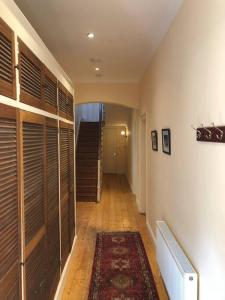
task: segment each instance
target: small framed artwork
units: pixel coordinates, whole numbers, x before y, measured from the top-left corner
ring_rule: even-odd
[[[158,151],[158,135],[156,130],[155,130],[151,132],[152,146],[152,150],[154,151]]]
[[[162,129],[162,146],[163,152],[169,155],[171,155],[171,136],[170,129]]]

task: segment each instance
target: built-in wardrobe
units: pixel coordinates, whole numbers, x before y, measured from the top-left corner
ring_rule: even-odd
[[[61,276],[72,247],[75,235],[74,178],[74,137],[73,114],[73,96],[43,63],[37,58],[23,41],[15,36],[12,30],[0,18],[0,95],[4,97],[4,104],[0,103],[0,300],[18,299],[33,300],[44,300],[53,299]],[[18,103],[25,104],[22,109]],[[36,114],[32,108],[36,109]]]

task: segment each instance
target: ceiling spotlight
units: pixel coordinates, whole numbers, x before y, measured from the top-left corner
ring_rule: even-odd
[[[92,58],[91,57],[90,62],[94,64],[98,64],[101,63],[101,59],[97,58]]]
[[[93,39],[95,37],[94,33],[90,33],[92,32],[88,33],[87,32],[87,36],[89,39]]]
[[[101,68],[97,67],[96,66],[95,71],[100,71],[100,69]]]

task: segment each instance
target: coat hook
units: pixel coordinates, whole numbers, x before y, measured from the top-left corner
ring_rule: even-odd
[[[218,131],[220,132],[216,134],[217,139],[221,141],[223,139],[224,133],[221,129],[215,126],[214,121],[212,124],[214,128]]]
[[[200,130],[196,128],[195,129],[193,125],[191,125],[191,128],[195,130],[197,133],[197,138],[200,139],[202,134]]]
[[[205,136],[209,141],[212,137],[212,130],[211,132],[208,128],[204,127],[203,123],[202,125],[202,129],[204,129],[207,133]]]

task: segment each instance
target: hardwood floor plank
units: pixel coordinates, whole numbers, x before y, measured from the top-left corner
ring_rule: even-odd
[[[68,277],[63,295],[63,300],[86,300],[88,296],[90,279],[91,277],[95,246],[96,237],[96,233],[102,231],[139,231],[141,234],[156,283],[157,289],[161,300],[168,300],[168,298],[157,266],[154,246],[149,234],[146,224],[145,216],[138,213],[134,197],[131,192],[125,176],[105,175],[103,184],[102,199],[100,203],[77,203],[77,239],[74,253],[70,264]]]

